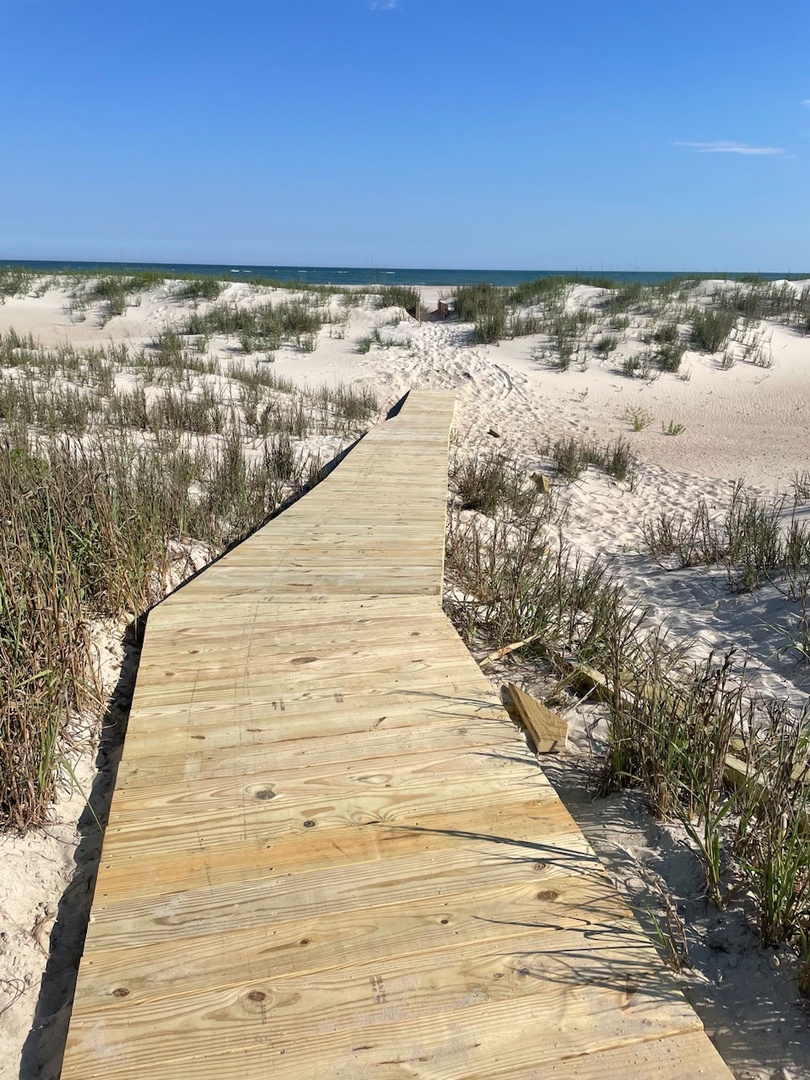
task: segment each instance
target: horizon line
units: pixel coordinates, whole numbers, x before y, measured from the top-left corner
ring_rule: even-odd
[[[221,268],[232,266],[239,269],[266,270],[275,265],[280,269],[311,270],[349,270],[381,273],[386,271],[397,273],[412,271],[437,273],[460,272],[571,274],[589,274],[595,276],[606,276],[612,273],[652,273],[685,274],[693,273],[772,274],[784,273],[793,275],[807,273],[810,277],[810,271],[777,269],[735,270],[714,266],[704,269],[695,267],[672,269],[644,267],[597,269],[582,267],[542,267],[430,266],[403,266],[338,263],[249,263],[236,261],[216,262],[208,260],[187,261],[181,260],[151,260],[88,258],[82,259],[52,258],[16,258],[0,257],[0,265],[7,266],[26,264],[40,264],[52,266],[79,264],[90,264],[102,267],[125,267],[130,266],[162,268],[203,266]]]

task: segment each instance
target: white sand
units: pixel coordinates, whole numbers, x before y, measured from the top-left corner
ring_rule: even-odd
[[[528,472],[547,467],[540,449],[546,438],[586,435],[602,441],[626,436],[643,464],[633,491],[592,469],[570,489],[569,540],[590,555],[611,559],[633,593],[651,607],[652,616],[704,652],[734,644],[750,652],[752,672],[761,689],[800,701],[810,689],[810,675],[786,653],[784,632],[795,615],[772,588],[746,596],[729,596],[718,573],[695,570],[667,573],[637,554],[643,518],[662,509],[689,511],[701,495],[721,510],[738,478],[765,495],[784,491],[795,473],[810,468],[810,340],[779,326],[762,325],[758,331],[772,366],[763,368],[742,360],[723,371],[719,358],[688,351],[681,366],[688,379],[666,374],[648,383],[618,373],[620,359],[642,348],[639,331],[630,331],[631,340],[602,361],[591,351],[586,370],[555,371],[532,358],[539,338],[522,338],[492,346],[470,345],[470,327],[402,318],[397,326],[384,325],[395,312],[380,312],[367,303],[352,311],[343,338],[325,325],[313,353],[281,348],[275,356],[275,370],[303,386],[366,380],[389,406],[410,388],[454,390],[457,397],[456,437],[465,447],[504,446],[516,454]],[[797,999],[789,953],[762,952],[741,919],[701,908],[699,873],[682,837],[653,823],[631,795],[591,804],[575,762],[555,766],[557,781],[572,800],[578,819],[632,898],[643,907],[649,899],[638,865],[663,878],[693,924],[700,972],[688,978],[708,1028],[738,1077],[810,1077],[810,1025]],[[0,840],[0,1006],[12,1002],[0,1018],[0,1078],[16,1076],[21,1050],[32,1023],[53,920],[73,871],[82,798],[76,795],[56,807],[53,825],[41,834]],[[91,311],[83,322],[70,317],[67,294],[51,291],[39,298],[9,299],[0,309],[0,329],[32,334],[43,344],[100,345],[124,339],[136,348],[149,343],[165,325],[177,325],[186,310],[171,299],[171,285],[143,295],[140,304],[101,327]],[[59,1018],[49,1020],[47,994],[37,1020],[44,1024],[43,1047],[25,1056],[22,1077],[33,1077],[33,1063],[58,1054]],[[359,354],[356,341],[376,328],[400,344]],[[643,409],[654,419],[643,431],[631,431],[627,409]],[[79,849],[79,881],[92,872],[93,843]],[[593,303],[600,290],[577,286],[570,304]],[[223,298],[251,297],[248,285],[231,285]],[[583,750],[586,713],[577,710],[576,739]],[[216,340],[223,369],[238,355]],[[683,424],[681,435],[664,435],[662,425]],[[442,290],[422,290],[430,308]],[[512,670],[532,685],[533,674],[518,666]],[[108,660],[111,686],[116,676],[115,658]],[[92,773],[85,757],[83,777],[89,785]]]

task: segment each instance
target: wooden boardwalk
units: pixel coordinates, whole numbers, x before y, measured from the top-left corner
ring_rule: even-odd
[[[503,710],[500,701],[441,611],[447,444],[453,406],[449,395],[412,393],[400,415],[373,430],[320,486],[151,613],[79,977],[61,1080],[314,1080],[502,1078],[729,1078],[729,1074],[691,1010]]]

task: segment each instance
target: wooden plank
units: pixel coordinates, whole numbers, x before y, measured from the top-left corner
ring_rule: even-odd
[[[502,705],[441,611],[447,447],[452,398],[426,393],[412,395],[401,414],[361,440],[330,478],[150,614],[131,718],[105,838],[61,1080],[255,1080],[317,1077],[454,1080],[466,1077],[595,1075],[591,1065],[670,1080],[691,1074],[696,1060],[709,1080],[730,1075],[576,825],[506,718]]]
[[[374,1039],[374,1027],[391,1023],[400,1046],[412,1052],[412,1027],[441,1021],[445,1027],[476,1018],[486,1026],[488,1012],[508,1007],[519,1015],[526,1006],[597,1048],[606,1048],[619,1040],[637,1041],[683,1034],[699,1029],[699,1021],[678,991],[674,980],[662,980],[656,966],[639,960],[636,951],[618,949],[601,971],[584,979],[575,971],[583,935],[552,931],[528,932],[519,938],[433,950],[418,957],[373,957],[365,963],[281,978],[266,973],[259,963],[246,966],[241,983],[195,990],[173,997],[168,1010],[164,996],[131,992],[125,995],[105,994],[87,1007],[80,1023],[71,1028],[78,1053],[92,1052],[99,1022],[105,1024],[105,1048],[112,1077],[122,1059],[128,1073],[134,1064],[145,1070],[210,1062],[227,1045],[229,1057],[251,1057],[260,1045],[288,1048],[283,1070],[290,1076],[296,1062],[319,1052],[321,1042],[331,1049]],[[320,1060],[326,1069],[331,1062],[325,1054]]]
[[[538,754],[550,754],[564,752],[567,735],[567,726],[565,721],[539,701],[512,683],[506,685],[507,708],[514,713],[518,720],[528,730]]]
[[[229,834],[192,829],[190,842],[163,843],[161,838],[118,836],[115,847],[116,873],[105,877],[98,889],[97,917],[114,902],[150,898],[161,907],[174,892],[183,891],[191,903],[191,891],[197,887],[210,897],[215,887],[271,881],[276,902],[286,891],[288,878],[317,870],[323,888],[342,889],[348,867],[358,883],[369,879],[370,896],[375,895],[374,875],[393,867],[389,860],[416,854],[418,859],[456,853],[461,846],[471,855],[462,861],[466,882],[484,885],[492,878],[494,862],[510,861],[509,873],[518,876],[520,860],[529,862],[532,882],[546,868],[542,850],[552,841],[563,850],[576,849],[578,861],[582,856],[578,831],[551,790],[543,796],[504,801],[495,812],[465,807],[446,814],[437,809],[421,817],[418,823],[383,821],[324,822],[322,817],[304,837],[306,817],[284,827],[267,827],[237,838]],[[141,867],[143,850],[149,854],[150,874],[144,877]],[[416,886],[415,867],[402,865]],[[545,842],[539,848],[534,840],[541,829]],[[355,906],[363,905],[362,897],[355,896]],[[361,869],[361,863],[377,864]],[[148,908],[138,904],[139,914]]]
[[[182,891],[171,878],[165,885],[154,876],[150,887],[119,885],[111,862],[102,862],[88,944],[105,948],[110,941],[130,940],[136,946],[212,932],[217,924],[250,927],[297,915],[313,916],[453,893],[473,886],[532,881],[542,893],[556,877],[579,871],[585,887],[587,873],[601,873],[601,867],[559,802],[524,806],[523,827],[543,836],[543,842],[515,839],[510,824],[517,808],[505,808],[483,833],[456,817],[429,820],[426,824],[394,827],[371,823],[341,830],[326,829],[316,842],[310,841],[306,827],[281,839],[237,845],[246,859],[236,872],[213,868],[220,846],[208,847],[206,836],[196,836],[197,852],[187,848],[175,856],[189,873]],[[115,856],[123,875],[131,877],[156,858],[154,845],[128,846]],[[130,875],[124,875],[129,860]]]
[[[409,1010],[402,1004],[413,983],[398,978],[394,983],[394,1004],[389,997],[386,978],[375,972],[353,998],[360,1007],[346,1008],[344,993],[332,1008],[330,988],[302,987],[296,996],[297,1008],[290,1009],[288,995],[256,987],[247,994],[233,995],[226,1008],[203,1010],[207,1001],[178,1004],[176,1029],[153,1039],[148,1023],[131,1024],[97,1011],[71,1029],[68,1056],[96,1059],[100,1024],[104,1025],[105,1056],[97,1074],[113,1080],[134,1080],[158,1075],[167,1080],[193,1075],[200,1080],[244,1080],[245,1076],[302,1077],[382,1077],[397,1080],[417,1076],[446,1080],[473,1077],[483,1080],[508,1070],[517,1075],[549,1075],[549,1066],[599,1052],[628,1047],[632,1057],[638,1044],[648,1044],[646,1079],[659,1076],[683,1077],[680,1062],[669,1057],[667,1040],[699,1030],[699,1021],[675,990],[655,1008],[633,1008],[632,982],[606,989],[597,985],[573,991],[570,970],[564,982],[546,982],[527,966],[528,976],[517,977],[494,964],[469,971],[466,992],[459,993],[450,972],[446,981],[454,989],[447,993],[442,969],[421,975],[418,1001],[451,997],[446,1009]],[[701,1076],[731,1076],[703,1036],[706,1048]],[[275,1022],[275,1003],[290,1016],[286,1028]],[[298,1016],[305,1017],[306,1037],[298,1036]],[[346,1015],[353,1012],[356,1026],[345,1023]],[[661,1022],[661,1013],[670,1012],[671,1022]],[[536,995],[529,992],[540,985],[546,993]],[[623,1055],[617,1054],[614,1062],[618,1070]],[[266,996],[251,1001],[250,993]]]
[[[182,777],[184,781],[264,775],[268,752],[280,769],[292,764],[305,769],[363,760],[369,768],[376,768],[375,762],[394,753],[404,760],[456,750],[462,737],[466,751],[500,756],[514,761],[531,760],[528,749],[515,744],[514,735],[503,724],[477,718],[470,722],[440,723],[431,722],[446,716],[437,710],[410,724],[390,724],[388,715],[379,724],[381,709],[370,710],[362,731],[355,728],[349,739],[336,738],[324,725],[329,714],[328,703],[315,714],[325,722],[314,730],[302,730],[294,726],[281,726],[266,722],[248,731],[233,724],[229,738],[213,728],[218,737],[213,739],[212,730],[201,740],[179,737],[172,741],[173,750],[156,732],[150,742],[140,741],[137,754],[130,754],[119,768],[117,790],[124,791],[132,784],[149,785],[170,775]]]
[[[615,926],[616,910],[615,893],[604,880],[595,879],[583,890],[581,877],[555,877],[554,888],[538,890],[536,881],[504,884],[485,880],[473,887],[461,880],[458,892],[360,910],[352,909],[323,916],[295,916],[254,927],[233,929],[226,926],[215,933],[198,935],[189,944],[194,956],[193,981],[202,986],[234,985],[243,980],[246,963],[261,964],[277,978],[326,970],[376,958],[416,956],[448,945],[463,946],[524,935],[528,931],[544,929],[554,933],[558,950],[563,930],[581,934],[582,927],[598,925],[600,918]],[[130,946],[94,949],[84,970],[84,991],[102,1000],[123,984],[142,999],[166,997],[180,983],[189,984],[188,971],[178,972],[178,949],[172,938],[132,950]],[[658,966],[646,940],[633,922],[627,920],[621,948],[635,951],[637,963],[647,962],[652,972]]]

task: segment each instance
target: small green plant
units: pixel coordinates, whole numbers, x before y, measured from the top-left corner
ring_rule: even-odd
[[[679,370],[686,348],[685,344],[679,341],[662,343],[654,353],[654,361],[657,368],[662,371],[675,372]]]
[[[597,342],[594,348],[601,355],[606,356],[616,350],[619,344],[619,339],[617,335],[613,334],[604,334]]]
[[[561,439],[547,443],[543,450],[544,455],[549,457],[557,471],[570,483],[580,477],[589,466],[601,468],[617,481],[633,483],[638,463],[627,440],[621,438],[612,443],[601,445],[571,436],[566,439]]]
[[[174,295],[177,299],[185,301],[194,300],[217,300],[221,294],[224,284],[212,276],[208,275],[204,275],[183,281]]]
[[[628,406],[622,417],[630,424],[631,428],[634,432],[639,432],[650,426],[654,420],[654,416],[647,410],[639,406]]]
[[[380,308],[393,307],[400,307],[413,317],[418,317],[421,310],[421,296],[419,290],[414,286],[391,285],[376,290],[375,295],[379,298],[378,303]]]
[[[698,348],[711,353],[718,352],[724,348],[737,322],[736,312],[722,308],[695,308],[691,313],[692,330],[691,335],[693,344]]]
[[[669,436],[676,436],[682,433],[685,429],[685,425],[678,423],[671,419],[667,425],[662,424],[662,433]]]

